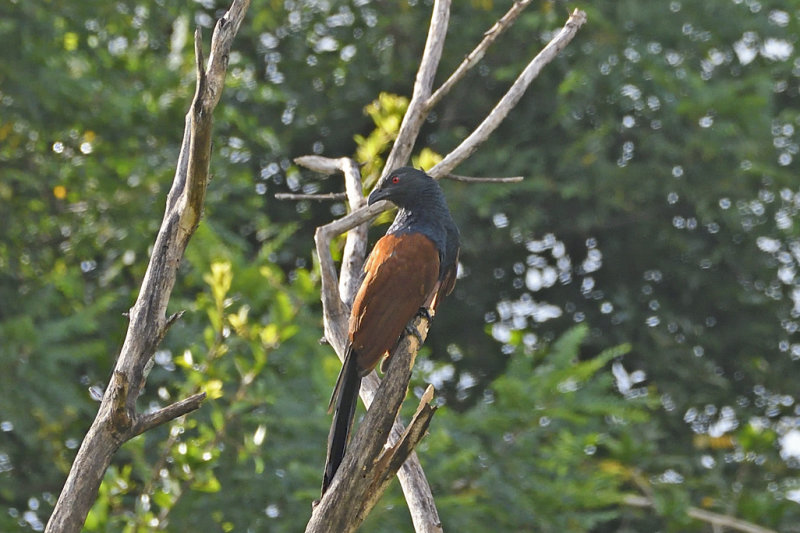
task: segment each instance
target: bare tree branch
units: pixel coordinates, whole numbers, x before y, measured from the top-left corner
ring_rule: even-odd
[[[326,233],[335,236],[339,235],[365,222],[369,222],[377,216],[392,207],[391,203],[385,200],[381,200],[371,205],[363,207],[353,211],[347,215],[318,228],[318,230],[324,228]]]
[[[580,27],[587,20],[584,11],[574,10],[563,28],[531,62],[491,113],[475,131],[437,165],[427,172],[436,179],[451,173],[453,169],[470,155],[496,128],[519,100],[527,87],[545,65],[551,61],[572,39]],[[390,204],[384,200],[371,205],[355,210],[347,215],[324,226],[329,233],[338,235],[371,219],[390,208]],[[390,169],[387,163],[386,169]]]
[[[349,306],[352,302],[357,291],[360,280],[360,273],[366,256],[368,224],[367,220],[349,229],[344,248],[339,287],[339,297]],[[321,156],[301,156],[294,159],[295,163],[320,173],[329,174],[339,171],[343,173],[345,184],[345,197],[351,210],[356,211],[367,204],[363,194],[362,181],[359,165],[352,158],[329,158]],[[331,234],[331,238],[336,235]]]
[[[709,511],[695,507],[689,507],[687,510],[687,515],[692,518],[711,524],[716,527],[728,528],[747,533],[777,533],[777,531],[737,518]],[[650,498],[634,495],[629,495],[624,500],[624,504],[635,507],[655,507],[655,503]]]
[[[168,195],[165,213],[138,297],[129,314],[130,321],[125,340],[96,417],[82,443],[46,528],[47,532],[70,533],[80,531],[88,512],[95,500],[101,481],[114,453],[125,442],[143,431],[197,408],[205,395],[196,395],[154,413],[142,415],[136,412],[136,400],[146,381],[146,367],[167,329],[177,316],[167,318],[165,311],[185,249],[200,220],[209,173],[212,115],[221,95],[232,43],[249,5],[249,0],[234,0],[230,8],[217,23],[213,35],[208,66],[204,70],[199,30],[195,35],[195,47],[197,62],[197,83],[194,98],[186,117],[184,135],[172,187]]]
[[[321,274],[321,297],[323,305],[323,321],[326,338],[343,361],[347,339],[347,325],[349,317],[349,307],[343,303],[338,290],[338,274],[330,252],[331,239],[341,234],[339,219],[317,229],[315,239]],[[398,473],[398,477],[411,513],[417,533],[437,533],[442,530],[430,487],[426,480],[417,456],[413,452]],[[374,371],[362,380],[360,395],[369,410],[382,382]],[[396,442],[406,432],[400,421],[395,421],[390,434],[390,444]],[[376,416],[389,417],[394,420],[393,415],[378,407]],[[372,216],[367,216],[360,223],[368,222]],[[340,467],[340,472],[347,467],[344,461]],[[361,237],[366,247],[366,233]],[[362,208],[361,212],[368,213],[370,208]],[[355,265],[347,262],[345,257],[344,265],[351,264],[351,270]],[[355,441],[350,446],[350,450],[355,449]],[[375,203],[371,208],[381,207]],[[332,485],[326,493],[333,491]],[[384,381],[395,378],[388,376]]]
[[[361,523],[380,496],[396,470],[405,494],[416,532],[441,532],[442,528],[429,486],[413,449],[423,434],[433,413],[427,393],[423,405],[407,431],[398,422],[392,423],[406,393],[411,362],[418,346],[406,338],[394,350],[388,376],[381,382],[374,371],[363,379],[360,393],[368,411],[349,447],[332,483],[314,510],[306,531],[352,531]],[[346,349],[349,308],[363,260],[360,244],[366,245],[366,232],[359,233],[372,218],[390,207],[385,200],[369,206],[363,206],[363,195],[354,163],[317,156],[305,156],[294,160],[299,164],[322,173],[344,172],[351,214],[317,228],[315,240],[321,275],[321,297],[323,305],[325,336],[342,360]],[[436,0],[424,56],[417,74],[413,97],[384,170],[390,170],[407,162],[429,108],[433,78],[440,57],[449,17],[450,0]],[[585,19],[585,13],[576,10],[562,30],[528,66],[482,124],[437,166],[428,173],[435,177],[445,177],[483,142],[506,116],[541,69],[569,42]],[[489,34],[440,91],[442,96],[478,61],[485,50],[529,2],[521,0],[490,30]],[[352,236],[353,249],[346,251],[342,266],[341,281],[330,251],[332,239],[355,227],[348,235],[348,242]],[[495,182],[513,182],[522,178],[491,178]],[[487,181],[487,178],[455,177],[463,181]],[[385,443],[388,450],[379,454]],[[418,328],[424,319],[417,319]]]
[[[554,59],[561,50],[566,47],[586,20],[586,14],[582,11],[576,9],[571,15],[563,28],[527,66],[483,122],[457,147],[428,172],[431,176],[438,177],[449,173],[474,152],[502,122],[511,110],[519,101],[530,84],[538,75],[543,67]]]
[[[332,158],[316,155],[307,155],[303,156],[299,156],[294,159],[295,163],[308,169],[321,174],[330,175],[343,171],[343,160],[349,158]]]
[[[340,296],[346,305],[351,306],[359,286],[361,278],[361,273],[367,252],[367,243],[368,223],[363,223],[348,231],[343,253],[339,290]],[[345,188],[350,209],[354,211],[367,204],[363,194],[361,173],[357,164],[353,159],[346,158],[341,160],[342,168],[345,178]]]
[[[345,353],[346,337],[346,330],[344,326],[349,318],[347,306],[342,302],[338,289],[339,276],[330,251],[331,239],[342,233],[331,229],[331,224],[316,228],[315,237],[315,244],[320,267],[321,281],[321,299],[323,306],[323,323],[325,338],[342,361]]]
[[[486,51],[506,29],[512,26],[519,14],[530,4],[532,0],[517,0],[505,15],[494,24],[490,29],[485,32],[483,40],[477,45],[475,49],[466,56],[462,62],[446,81],[431,95],[425,103],[426,110],[431,110],[466,74],[471,69],[480,62]]]
[[[435,74],[441,57],[448,25],[451,0],[436,0],[434,6],[426,44],[417,74],[411,101],[404,117],[396,140],[386,162],[384,172],[390,171],[405,164],[408,160],[428,111],[427,102],[431,93]]]
[[[424,435],[436,410],[435,406],[429,405],[433,398],[434,390],[433,385],[429,385],[420,400],[420,404],[408,426],[402,436],[395,443],[389,443],[382,453],[379,462],[386,460],[390,461],[387,474],[391,473],[391,476],[385,474],[382,480],[383,483],[388,483],[414,448]]]
[[[206,392],[201,392],[184,399],[151,413],[140,415],[137,419],[132,429],[133,437],[162,424],[168,422],[186,414],[199,408],[206,396]]]
[[[349,446],[337,473],[330,486],[314,509],[312,516],[306,528],[306,533],[320,533],[333,531],[345,533],[355,531],[378,501],[401,465],[406,461],[410,452],[423,436],[435,410],[429,404],[432,393],[425,396],[416,417],[397,444],[391,443],[386,447],[387,439],[406,394],[415,356],[421,344],[415,335],[407,335],[393,351],[386,378],[382,380],[364,419],[359,426]],[[424,341],[428,326],[427,318],[418,317],[414,324]]]

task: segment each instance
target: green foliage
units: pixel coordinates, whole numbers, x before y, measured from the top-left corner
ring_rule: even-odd
[[[368,190],[377,181],[385,163],[381,155],[390,148],[399,131],[402,120],[409,103],[408,98],[401,96],[382,92],[377,99],[365,107],[365,111],[371,118],[376,128],[366,137],[355,134],[354,139],[357,145],[355,159],[359,163],[363,164],[362,175]]]
[[[265,485],[262,479],[277,475],[290,483],[315,484],[316,468],[285,472],[294,464],[302,466],[315,464],[311,457],[299,464],[299,457],[281,466],[275,465],[270,449],[279,443],[289,415],[294,412],[300,390],[309,387],[309,377],[298,371],[298,363],[315,351],[313,339],[301,339],[302,324],[313,325],[315,320],[306,307],[318,297],[315,283],[307,271],[297,270],[290,284],[280,270],[266,259],[270,245],[252,262],[221,260],[233,251],[213,245],[214,237],[207,228],[197,239],[189,256],[210,266],[202,278],[208,287],[196,296],[186,328],[196,331],[189,346],[179,352],[161,352],[147,388],[157,390],[150,406],[173,401],[204,390],[208,397],[201,410],[130,442],[121,449],[120,467],[109,468],[98,499],[87,521],[86,530],[139,532],[168,529],[176,522],[182,528],[211,519],[222,532],[239,527],[256,527],[267,518],[232,512],[229,499],[238,497],[231,489],[255,481],[251,494],[276,502],[286,497],[276,485]],[[238,466],[234,473],[220,467],[229,462]],[[204,508],[202,516],[195,516],[201,501]],[[314,337],[314,327],[306,328],[307,333]]]
[[[647,2],[600,0],[584,5],[589,21],[554,63],[547,66],[508,119],[458,172],[475,176],[525,175],[524,183],[511,185],[442,184],[463,236],[460,277],[454,294],[441,306],[418,368],[420,379],[434,381],[444,404],[421,451],[447,529],[642,531],[708,531],[710,527],[684,515],[689,505],[793,532],[799,520],[797,454],[785,446],[797,426],[798,296],[798,63],[796,2]],[[292,166],[292,157],[309,153],[359,157],[370,180],[376,178],[411,93],[430,15],[426,2],[282,2],[254,0],[231,54],[227,86],[216,114],[212,175],[204,217],[181,268],[169,311],[187,310],[159,351],[139,408],[155,408],[202,389],[212,396],[199,412],[126,444],[111,467],[86,527],[89,531],[298,530],[317,496],[328,421],[324,408],[339,365],[323,346],[313,256],[313,228],[347,211],[342,203],[277,202],[273,193],[341,191],[339,178],[323,179]],[[206,40],[224,2],[27,2],[11,0],[0,7],[0,61],[0,527],[2,531],[42,529],[111,370],[163,211],[194,81],[192,30],[201,26]],[[533,2],[481,62],[432,113],[423,128],[413,163],[427,169],[472,131],[566,15],[559,2]],[[444,80],[508,7],[508,2],[453,2],[448,38],[437,79]],[[364,527],[365,532],[409,530],[408,517],[396,487]],[[618,501],[625,492],[652,495],[657,510],[627,508]]]
[[[441,161],[443,157],[428,147],[424,147],[417,156],[412,156],[412,165],[420,169],[428,170],[433,167]]]
[[[521,348],[510,355],[508,371],[494,381],[485,400],[461,415],[446,409],[438,415],[424,454],[434,464],[436,491],[446,495],[440,506],[446,523],[457,529],[498,529],[502,531],[585,531],[615,516],[613,506],[622,500],[637,451],[647,448],[645,442],[623,454],[623,441],[631,439],[647,419],[654,402],[646,399],[626,400],[616,390],[607,364],[629,351],[629,347],[622,346],[583,360],[579,358],[579,348],[589,329],[578,325],[549,347],[528,354]]]

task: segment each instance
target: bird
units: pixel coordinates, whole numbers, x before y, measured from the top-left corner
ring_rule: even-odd
[[[365,262],[362,279],[351,308],[344,362],[332,394],[329,409],[334,411],[329,437],[322,489],[323,496],[343,460],[353,422],[361,381],[397,344],[411,321],[419,312],[431,317],[443,298],[451,293],[456,282],[460,240],[459,232],[449,210],[443,193],[437,181],[423,171],[410,167],[402,167],[394,170],[381,179],[368,197],[368,206],[385,199],[399,207],[396,217],[384,236],[377,241]]]

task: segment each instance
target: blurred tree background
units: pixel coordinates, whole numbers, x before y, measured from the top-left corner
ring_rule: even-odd
[[[457,173],[480,176],[526,176],[521,184],[442,183],[463,235],[461,274],[455,293],[443,306],[415,371],[415,393],[432,381],[443,405],[420,451],[446,529],[478,531],[721,531],[686,515],[691,506],[783,531],[800,531],[800,409],[797,374],[800,357],[798,130],[800,126],[800,2],[747,0],[667,1],[600,0],[575,4],[536,0],[476,68],[432,114],[415,149],[423,161],[447,152],[481,120],[521,69],[578,6],[589,20],[556,62],[547,67],[509,119]],[[202,389],[210,396],[200,411],[125,444],[114,461],[86,524],[86,531],[298,531],[318,493],[329,419],[324,409],[340,363],[324,344],[312,239],[314,227],[346,212],[344,204],[276,201],[275,192],[340,192],[343,182],[299,170],[291,158],[307,154],[360,157],[374,170],[410,95],[430,16],[429,0],[254,0],[234,47],[226,90],[215,118],[214,158],[204,220],[188,249],[171,305],[187,312],[159,350],[141,405],[155,407]],[[0,308],[0,531],[42,530],[113,365],[158,226],[177,157],[185,111],[195,88],[191,32],[199,25],[207,36],[227,1],[7,0],[0,7]],[[510,5],[510,0],[455,1],[439,79],[444,79]],[[409,531],[412,525],[396,486],[364,525],[364,532]],[[650,507],[630,506],[632,496],[646,497]]]

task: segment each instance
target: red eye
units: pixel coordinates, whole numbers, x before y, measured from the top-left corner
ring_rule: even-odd
[[[398,176],[392,176],[391,181],[394,185],[395,184],[399,183],[400,179]]]

